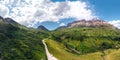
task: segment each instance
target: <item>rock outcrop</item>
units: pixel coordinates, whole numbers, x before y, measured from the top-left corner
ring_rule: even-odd
[[[88,21],[84,19],[83,20],[79,20],[68,24],[67,26],[68,28],[77,27],[106,27],[117,28],[112,25],[102,20],[96,19],[88,20]]]

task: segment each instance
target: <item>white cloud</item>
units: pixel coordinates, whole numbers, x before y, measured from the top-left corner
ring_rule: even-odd
[[[0,16],[4,16],[3,17],[7,15],[8,15],[9,11],[9,9],[5,6],[0,4]]]
[[[8,14],[7,16],[11,17],[12,18],[21,24],[31,27],[35,25],[38,22],[50,21],[57,22],[62,19],[67,18],[75,18],[79,20],[82,19],[86,19],[88,20],[96,17],[93,12],[89,9],[88,8],[88,4],[87,6],[86,2],[79,1],[75,1],[59,2],[53,2],[50,0],[11,0],[13,1],[9,0],[0,0],[0,4],[4,5],[5,8],[3,9],[1,8],[0,12],[3,13],[2,16],[6,16],[4,15]],[[6,14],[6,10],[7,11],[10,11],[9,15],[8,12]],[[9,10],[7,9],[8,7],[9,9]]]
[[[65,26],[65,24],[63,23],[61,23],[60,26]]]
[[[109,23],[120,29],[120,20],[114,20],[112,21],[107,22]]]

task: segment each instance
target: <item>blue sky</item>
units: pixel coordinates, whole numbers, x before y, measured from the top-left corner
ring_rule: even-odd
[[[86,2],[90,4],[92,8],[92,9],[99,18],[100,19],[107,21],[118,20],[120,20],[120,0],[83,0]],[[50,23],[51,22],[47,23],[48,22],[44,23],[44,26],[49,27],[47,28],[51,29],[53,28],[46,25]],[[51,0],[55,2],[62,1],[62,2],[66,0]],[[71,22],[75,20],[68,21],[68,19],[67,22],[66,22],[65,23],[66,24]],[[58,26],[54,26],[53,24],[57,24],[52,22],[51,27],[52,25],[55,27],[53,29],[57,27]],[[60,21],[63,23],[65,22],[63,21],[66,21],[66,20],[64,20]],[[75,0],[70,0],[73,1],[77,1]],[[58,23],[58,25],[59,25],[59,24]]]
[[[107,21],[108,20],[119,20],[120,18],[120,0],[83,0],[81,1],[88,2],[91,6],[92,8],[93,6],[93,9],[97,16],[98,14],[99,18]],[[51,0],[55,2],[58,1],[56,2],[61,1],[66,1],[64,0]],[[75,0],[69,0],[72,1],[77,1]]]
[[[100,19],[109,20],[115,20],[120,19],[120,0],[88,0],[90,4],[94,5],[94,9],[96,13],[100,18]]]
[[[35,28],[40,25],[43,25],[50,30],[56,29],[57,27],[61,26],[65,26],[65,25],[74,21],[84,19],[89,20],[94,18],[98,18],[102,20],[104,20],[109,23],[119,28],[120,28],[120,0],[0,0],[0,16],[13,18],[13,19],[19,23],[28,27],[33,27]]]

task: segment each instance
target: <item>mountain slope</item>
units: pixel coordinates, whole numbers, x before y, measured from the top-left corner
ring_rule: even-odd
[[[28,28],[24,26],[17,24],[16,26],[15,20],[14,22],[11,18],[10,20],[8,19],[4,19],[7,21],[2,20],[5,18],[1,19],[0,20],[0,58],[3,60],[40,60],[42,59],[46,60],[46,56],[44,48],[44,45],[43,45],[41,40],[44,38],[47,38],[49,34],[47,33],[49,32],[34,29],[30,28]]]
[[[74,22],[67,25],[66,27],[57,29],[54,31],[52,31],[52,35],[51,39],[59,43],[64,45],[67,51],[72,54],[79,55],[84,55],[97,52],[101,52],[103,58],[105,55],[105,51],[109,49],[119,49],[120,47],[120,30],[113,26],[103,21],[98,20],[94,20],[94,23],[91,19],[91,21],[87,21],[84,23],[80,21]],[[59,54],[60,53],[56,54],[59,55]],[[48,48],[51,49],[53,48]],[[84,57],[83,60],[85,59]],[[54,42],[53,44],[55,44]],[[54,47],[53,49],[55,49]],[[54,53],[53,51],[52,53]]]
[[[72,60],[106,60],[104,59],[109,60],[119,60],[119,57],[120,55],[116,53],[120,53],[120,49],[119,51],[120,45],[120,30],[113,26],[103,21],[99,20],[88,21],[82,20],[83,21],[78,21],[68,24],[67,26],[61,27],[51,32],[52,34],[51,38],[45,41],[47,41],[46,43],[48,46],[49,51],[57,58],[60,60],[67,60],[65,59]],[[112,56],[113,54],[113,58]],[[112,58],[109,58],[110,57]]]
[[[72,53],[70,53],[66,47],[64,47],[66,46],[61,43],[54,40],[52,40],[48,39],[47,41],[46,39],[46,43],[51,54],[52,52],[53,56],[54,56],[60,60],[103,60],[103,56],[104,58],[104,60],[120,60],[119,56],[120,58],[120,49],[109,49],[104,51],[105,55],[103,55],[103,53],[101,51],[97,52],[90,53],[81,55],[76,54]]]

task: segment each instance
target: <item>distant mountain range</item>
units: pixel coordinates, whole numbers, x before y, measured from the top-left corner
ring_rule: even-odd
[[[67,28],[80,27],[91,27],[95,28],[96,27],[100,27],[104,28],[105,27],[114,29],[118,29],[112,25],[108,23],[103,20],[97,19],[87,20],[83,19],[81,20],[75,21],[71,23],[68,23],[67,26],[61,26],[56,29]],[[4,18],[0,16],[0,19],[4,21],[5,22],[12,24],[14,23],[15,24],[20,24],[18,23],[12,19],[10,18]],[[48,31],[48,29],[42,25],[40,25],[40,27],[39,25],[37,29],[44,30]]]

